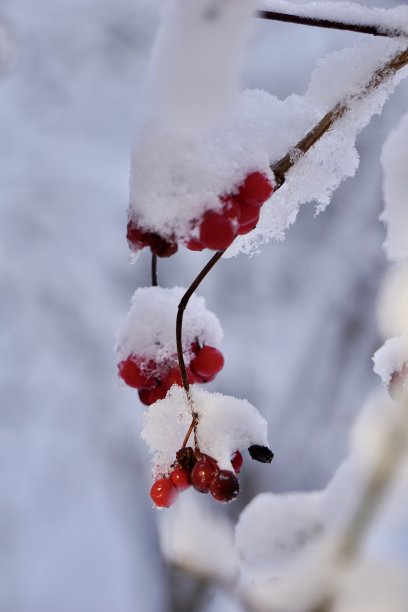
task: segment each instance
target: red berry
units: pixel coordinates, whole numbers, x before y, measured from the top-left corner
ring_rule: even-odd
[[[198,491],[204,493],[208,493],[212,481],[218,472],[218,467],[215,461],[211,458],[205,455],[202,455],[195,465],[191,473],[191,481],[194,488]]]
[[[216,476],[212,481],[210,487],[210,494],[218,501],[224,503],[234,500],[239,495],[239,482],[236,476],[230,471],[224,470],[220,470]]]
[[[153,375],[154,365],[154,361],[149,361],[146,365],[134,355],[130,355],[126,360],[120,362],[118,366],[118,374],[124,381],[128,385],[135,388],[140,388],[152,386],[154,383]]]
[[[245,226],[251,223],[257,223],[259,219],[260,211],[260,207],[252,205],[243,203],[240,207],[239,224],[241,226]]]
[[[150,492],[150,496],[154,503],[158,507],[170,507],[176,500],[178,496],[178,492],[171,479],[167,478],[160,478],[154,482],[151,488]]]
[[[235,237],[236,233],[230,220],[221,213],[213,211],[207,211],[204,215],[200,227],[200,241],[208,248],[216,250],[224,250],[231,244]]]
[[[237,450],[231,460],[232,466],[236,474],[240,473],[243,463],[243,458],[241,453]]]
[[[178,366],[174,366],[176,367],[171,368],[165,376],[162,381],[162,385],[168,390],[174,385],[183,386],[183,384],[180,370]],[[188,381],[191,384],[195,382],[195,377],[189,368],[186,368],[187,375]]]
[[[221,200],[223,204],[223,210],[224,214],[233,224],[238,222],[239,217],[240,213],[240,204],[232,194],[230,195],[221,197]]]
[[[157,401],[165,398],[167,393],[167,389],[161,384],[160,384],[155,387],[150,389],[140,389],[138,393],[140,401],[147,406],[151,405]]]
[[[239,235],[243,235],[247,234],[253,230],[256,227],[257,223],[258,222],[251,222],[246,225],[240,226],[237,233]]]
[[[216,378],[216,375],[204,377],[194,372],[195,373],[192,373],[194,377],[194,382],[201,384],[203,384],[211,382]]]
[[[248,174],[244,181],[239,188],[238,196],[239,200],[251,205],[261,206],[273,193],[273,186],[267,177],[263,174],[259,172],[254,172],[249,174]]]
[[[205,249],[205,247],[203,243],[197,238],[192,237],[187,243],[186,246],[189,250],[196,251],[201,251]]]
[[[190,475],[189,470],[181,467],[177,467],[173,469],[170,475],[171,480],[174,485],[177,489],[177,490],[181,492],[187,489],[191,486]]]
[[[214,347],[204,345],[190,363],[190,367],[194,374],[196,374],[206,379],[214,377],[224,366],[224,358],[221,352]]]
[[[127,225],[127,239],[131,250],[136,251],[143,249],[148,243],[146,238],[146,234],[137,226],[136,222],[130,220]]]

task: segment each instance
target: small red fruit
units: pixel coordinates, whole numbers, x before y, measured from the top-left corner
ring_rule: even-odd
[[[243,203],[240,208],[239,222],[240,226],[244,226],[250,223],[257,223],[259,219],[260,209],[258,206]]]
[[[197,238],[192,238],[187,242],[186,246],[189,250],[196,251],[201,251],[205,249],[205,247],[203,243]]]
[[[129,221],[127,225],[127,238],[130,249],[134,251],[138,251],[144,248],[148,243],[146,238],[146,234],[140,229],[134,221]]]
[[[253,230],[256,227],[257,223],[258,222],[251,222],[251,223],[239,227],[238,231],[238,235],[243,235],[247,234]]]
[[[213,211],[207,211],[204,215],[200,227],[200,241],[208,248],[216,250],[224,250],[231,244],[235,237],[236,233],[230,220],[221,213]]]
[[[150,496],[154,503],[158,507],[169,507],[174,504],[178,496],[178,492],[171,479],[167,478],[160,478],[153,483],[150,492]]]
[[[232,465],[235,472],[237,474],[240,472],[243,464],[243,458],[241,453],[237,450],[231,460]]]
[[[148,389],[140,389],[138,393],[140,401],[145,405],[149,406],[157,401],[165,398],[167,393],[167,389],[161,384],[160,384],[155,387]]]
[[[179,492],[181,492],[187,489],[191,486],[190,474],[188,470],[181,467],[177,467],[173,469],[170,475],[170,479]]]
[[[225,503],[233,500],[239,495],[239,482],[235,475],[230,471],[224,470],[220,470],[216,476],[212,481],[210,487],[210,492],[213,498],[220,502]]]
[[[251,205],[260,206],[273,194],[273,186],[267,177],[263,174],[259,172],[253,172],[248,174],[244,181],[239,188],[238,196],[239,200]]]
[[[210,379],[216,375],[224,366],[224,358],[221,352],[217,348],[210,346],[203,346],[194,358],[190,361],[190,367],[193,373],[198,375],[205,379]]]
[[[209,491],[211,483],[218,473],[218,467],[215,461],[211,458],[205,455],[202,455],[195,465],[191,473],[191,481],[194,488],[201,493],[206,493]]]
[[[229,196],[224,196],[220,199],[223,203],[223,208],[224,214],[233,224],[233,225],[238,223],[240,212],[240,204],[233,195],[227,195]]]
[[[152,377],[152,371],[154,368],[154,363],[152,361],[145,365],[134,355],[130,355],[126,360],[120,362],[118,366],[118,374],[124,381],[128,385],[135,388],[139,388],[148,387],[155,383]]]
[[[174,366],[176,367],[171,368],[165,376],[162,381],[162,385],[168,390],[174,385],[183,386],[183,384],[180,370],[178,366]],[[195,377],[189,368],[186,368],[187,375],[188,381],[192,385],[195,381]]]

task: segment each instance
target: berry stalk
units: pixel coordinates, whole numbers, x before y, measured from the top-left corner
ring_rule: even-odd
[[[151,282],[152,286],[158,286],[157,262],[157,255],[153,253],[152,252],[151,265]]]

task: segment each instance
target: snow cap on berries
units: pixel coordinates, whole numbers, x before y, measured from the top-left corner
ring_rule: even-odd
[[[130,310],[117,335],[117,341],[116,350],[120,361],[132,354],[145,359],[154,359],[157,363],[172,358],[177,353],[175,331],[175,324],[179,302],[186,290],[180,287],[170,289],[158,287],[138,288],[133,296]],[[186,360],[188,364],[192,356],[191,351],[191,345],[197,341],[202,344],[208,344],[212,346],[219,346],[223,336],[222,328],[217,317],[211,312],[206,307],[204,298],[193,295],[190,300],[184,316],[183,327],[183,348]]]
[[[246,400],[209,392],[196,385],[190,386],[195,411],[198,415],[197,438],[200,451],[216,460],[221,470],[233,470],[231,460],[237,449],[245,449],[253,444],[268,445],[267,436],[267,423],[255,407]],[[154,454],[154,474],[168,473],[191,422],[191,411],[184,389],[174,385],[165,398],[150,406],[145,415],[142,436]]]

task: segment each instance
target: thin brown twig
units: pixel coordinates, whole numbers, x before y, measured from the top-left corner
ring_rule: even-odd
[[[364,24],[357,24],[322,18],[303,16],[268,10],[262,10],[257,12],[257,17],[268,20],[297,24],[302,25],[353,32],[374,35],[372,36],[391,37],[406,36],[406,33],[398,30],[387,30],[376,25]]]
[[[158,286],[157,262],[157,257],[158,256],[153,253],[152,252],[151,265],[151,283],[153,287]]]
[[[375,71],[368,84],[351,97],[347,102],[338,103],[294,146],[292,150],[272,165],[271,168],[275,176],[275,192],[284,184],[287,174],[300,158],[312,148],[334,125],[349,110],[352,103],[362,98],[370,93],[388,78],[404,67],[408,65],[408,48],[406,50],[397,54],[383,66]],[[218,251],[209,261],[195,279],[181,299],[178,309],[176,324],[176,336],[178,360],[183,384],[190,406],[193,417],[184,445],[186,445],[192,431],[196,432],[197,416],[194,410],[183,354],[182,339],[182,330],[184,313],[190,299],[193,294],[210,271],[221,258],[225,251]]]

